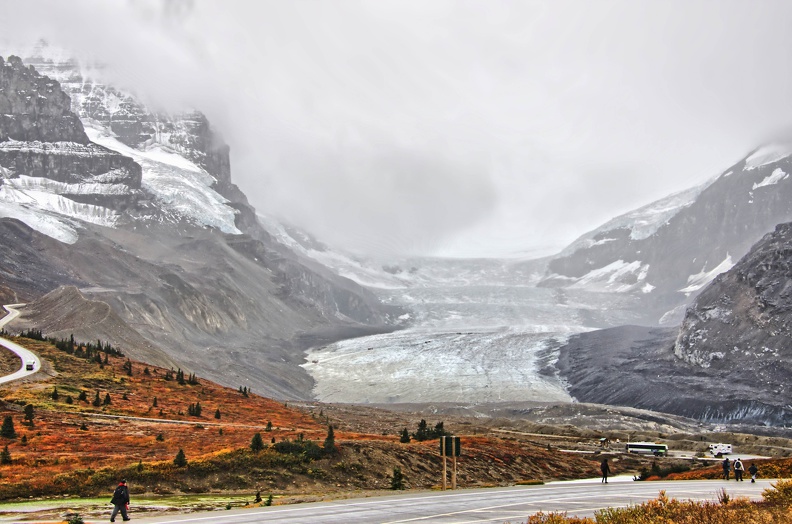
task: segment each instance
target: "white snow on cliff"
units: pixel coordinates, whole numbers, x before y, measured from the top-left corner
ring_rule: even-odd
[[[792,144],[785,142],[779,142],[766,145],[759,148],[745,159],[745,170],[751,170],[783,159],[792,155]]]
[[[133,159],[142,166],[142,187],[154,196],[160,206],[164,209],[173,211],[199,224],[215,228],[225,233],[240,234],[235,224],[236,210],[225,204],[229,201],[211,188],[216,179],[208,173],[189,160],[157,143],[152,144],[143,150],[134,149],[120,142],[105,127],[89,121],[85,126],[85,130],[90,140]]]
[[[686,287],[679,291],[683,293],[691,293],[699,290],[712,281],[716,276],[729,270],[734,266],[731,256],[727,254],[727,257],[719,264],[707,272],[704,267],[701,272],[690,276],[688,278]]]
[[[753,185],[752,189],[756,190],[755,189],[776,184],[779,182],[788,178],[788,174],[784,172],[781,168],[776,168],[771,175],[768,176],[760,182]]]

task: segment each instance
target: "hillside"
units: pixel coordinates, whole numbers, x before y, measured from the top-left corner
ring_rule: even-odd
[[[8,447],[13,463],[1,466],[0,499],[67,494],[94,495],[106,493],[120,476],[128,478],[134,493],[212,492],[234,490],[271,492],[281,494],[387,488],[393,467],[401,466],[410,488],[430,487],[438,483],[439,459],[436,452],[437,441],[398,443],[402,425],[374,434],[342,429],[345,424],[319,411],[301,409],[256,395],[217,385],[201,378],[190,384],[190,373],[184,373],[186,383],[180,384],[176,372],[100,352],[100,360],[83,358],[79,344],[73,355],[57,349],[48,342],[19,338],[14,340],[39,354],[44,363],[42,372],[23,382],[1,388],[2,417],[11,416],[18,436],[12,439],[0,437],[0,445]],[[546,447],[519,440],[482,435],[463,435],[464,457],[460,465],[460,486],[508,484],[527,479],[571,478],[596,475],[596,463],[578,456],[550,452]],[[336,453],[329,455],[315,454],[327,435],[327,423],[339,427],[335,433]],[[248,449],[253,436],[257,431],[264,437],[265,449],[255,454]],[[185,468],[174,467],[173,459],[182,448],[189,463]],[[24,422],[23,407],[31,403],[34,408],[33,427]],[[201,416],[189,415],[200,402]],[[100,406],[93,406],[98,394]],[[87,400],[79,400],[82,391]]]

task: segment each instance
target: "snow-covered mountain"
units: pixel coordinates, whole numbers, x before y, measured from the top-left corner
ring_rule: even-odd
[[[646,302],[656,304],[659,312],[686,303],[717,275],[726,271],[749,250],[754,243],[780,223],[792,220],[792,157],[792,143],[778,142],[758,148],[717,177],[689,190],[668,197],[615,219],[581,237],[549,262],[547,272],[540,286],[595,289],[605,291],[642,293],[647,295]],[[681,320],[682,309],[664,318],[666,324]]]
[[[311,380],[300,367],[303,349],[319,341],[390,330],[404,312],[381,304],[373,294],[322,266],[306,260],[271,237],[259,223],[244,194],[231,181],[229,149],[199,112],[171,115],[151,110],[130,94],[103,84],[73,60],[53,59],[41,53],[23,61],[14,57],[0,62],[0,300],[34,302],[24,320],[47,332],[78,332],[90,337],[90,315],[70,312],[66,323],[67,308],[54,305],[60,299],[85,306],[103,301],[128,328],[114,345],[138,344],[124,351],[169,365],[173,363],[234,387],[243,384],[274,396],[307,397]],[[72,290],[53,293],[60,286],[74,286],[87,300],[76,299]]]

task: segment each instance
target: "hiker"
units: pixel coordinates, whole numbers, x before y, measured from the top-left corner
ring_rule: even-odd
[[[739,458],[733,462],[733,467],[735,475],[735,481],[743,481],[744,466],[741,460]]]
[[[602,479],[602,483],[608,483],[608,482],[607,478],[610,473],[610,469],[607,458],[602,461],[601,465]]]
[[[729,480],[729,475],[731,467],[730,459],[727,456],[722,463],[723,472],[723,476],[724,480]]]
[[[757,473],[758,475],[758,468],[755,463],[752,463],[748,470],[751,475],[751,482],[755,484]]]
[[[121,480],[116,488],[115,488],[111,502],[114,506],[113,510],[111,514],[110,522],[115,522],[115,518],[120,510],[123,521],[127,521],[131,520],[128,516],[127,512],[130,500],[129,491],[125,480]]]

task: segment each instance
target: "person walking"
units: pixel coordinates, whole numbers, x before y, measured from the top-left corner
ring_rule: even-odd
[[[755,463],[752,463],[750,467],[749,466],[748,471],[751,475],[751,483],[755,483],[758,472],[758,468]]]
[[[121,480],[116,488],[115,488],[111,502],[114,506],[113,510],[111,514],[110,522],[114,522],[117,515],[120,511],[123,521],[127,521],[131,520],[128,516],[128,508],[130,500],[129,490],[125,480]]]
[[[607,458],[602,461],[601,465],[602,479],[601,483],[608,483],[608,476],[610,473],[610,469]]]
[[[722,464],[723,472],[723,476],[724,480],[729,480],[729,475],[731,467],[731,463],[728,457],[727,457],[723,460]]]
[[[739,458],[733,462],[733,467],[735,475],[735,481],[743,481],[744,466],[741,460]]]

